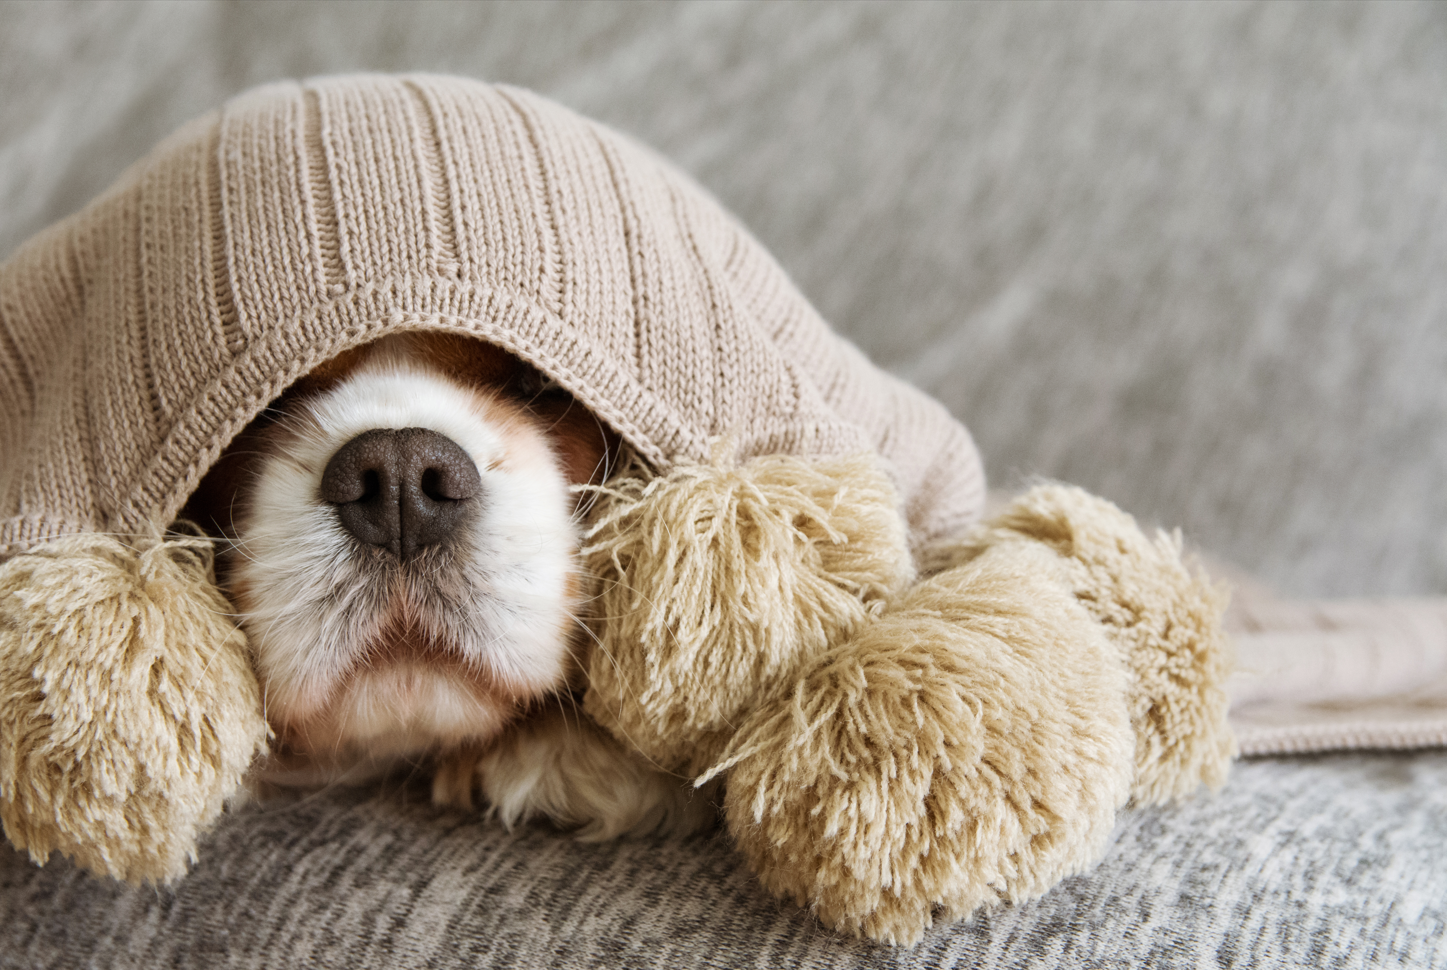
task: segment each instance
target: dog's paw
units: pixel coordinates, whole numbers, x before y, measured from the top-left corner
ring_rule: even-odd
[[[600,841],[626,835],[687,835],[713,826],[717,821],[716,784],[696,789],[690,780],[655,768],[635,752],[629,751],[580,712],[557,708],[528,717],[487,748],[461,749],[439,758],[433,780],[433,799],[435,804],[471,810],[479,793],[490,811],[508,827],[540,818],[575,831],[583,841]]]

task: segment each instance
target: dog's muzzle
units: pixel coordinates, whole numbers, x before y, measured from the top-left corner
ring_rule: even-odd
[[[329,461],[321,479],[321,498],[335,506],[341,524],[351,535],[367,545],[386,550],[403,562],[411,558],[420,550],[442,542],[473,513],[482,496],[482,479],[472,459],[458,444],[438,432],[421,428],[367,430],[341,447]]]

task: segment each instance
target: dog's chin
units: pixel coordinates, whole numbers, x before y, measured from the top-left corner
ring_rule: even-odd
[[[339,677],[283,687],[263,681],[269,716],[281,746],[293,763],[305,762],[316,771],[345,773],[361,762],[378,769],[397,762],[412,763],[459,747],[483,745],[495,738],[540,689],[538,684],[520,684],[497,675],[494,668],[410,622],[389,625],[370,647],[359,651],[359,660]]]
[[[349,770],[354,763],[363,761],[382,766],[392,763],[414,761],[447,749],[487,743],[502,731],[516,712],[516,701],[478,689],[476,683],[424,661],[390,663],[357,674],[320,709],[291,717],[278,713],[272,715],[279,738],[293,758],[305,758],[319,769]]]

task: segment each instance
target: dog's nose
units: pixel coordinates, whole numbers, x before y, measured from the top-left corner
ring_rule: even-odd
[[[324,471],[321,484],[322,499],[335,505],[340,521],[347,531],[364,543],[389,550],[402,561],[410,558],[420,549],[443,540],[462,520],[481,491],[481,478],[474,462],[458,444],[438,432],[420,428],[369,430],[352,439],[335,453]]]

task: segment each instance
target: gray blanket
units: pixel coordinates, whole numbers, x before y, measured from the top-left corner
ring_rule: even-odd
[[[336,967],[351,970],[597,967],[1041,967],[1441,967],[1447,960],[1447,869],[1439,861],[1447,836],[1447,753],[1424,755],[1340,755],[1243,763],[1223,793],[1176,808],[1128,814],[1118,826],[1110,854],[1093,872],[1068,880],[1040,900],[930,931],[914,951],[838,938],[796,908],[768,899],[721,835],[584,845],[547,828],[506,831],[494,823],[428,806],[425,792],[403,788],[378,795],[339,791],[282,805],[253,807],[233,815],[202,849],[201,863],[175,890],[132,889],[96,880],[59,862],[39,871],[13,852],[0,856],[0,894],[8,914],[0,924],[0,967],[206,968]]]

